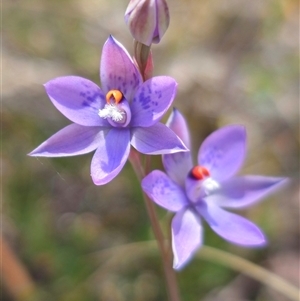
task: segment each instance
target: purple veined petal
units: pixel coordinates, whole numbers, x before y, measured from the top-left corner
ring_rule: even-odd
[[[176,81],[172,78],[167,76],[157,76],[149,79],[140,86],[136,93],[131,106],[132,116],[131,126],[133,127],[137,126],[144,127],[148,127],[156,123],[165,113],[171,105],[175,97],[177,89],[177,85]]]
[[[262,246],[266,244],[266,240],[264,235],[261,231],[255,224],[244,218],[240,216],[230,212],[224,210],[212,202],[208,202],[202,201],[196,208],[200,214],[207,222],[212,229],[214,231],[220,236],[226,240],[239,245],[251,247],[255,247]]]
[[[288,182],[287,178],[268,177],[262,176],[245,176],[241,177],[234,177],[225,181],[221,184],[221,188],[211,195],[206,198],[207,202],[214,202],[218,205],[222,207],[231,208],[244,208],[249,206],[261,200],[282,187]]]
[[[170,211],[175,212],[179,211],[184,207],[188,205],[188,201],[182,188],[171,180],[165,173],[159,170],[155,170],[150,173],[142,180],[141,184],[142,188],[147,195],[157,204],[162,207]]]
[[[189,130],[185,119],[181,113],[180,112],[180,111],[175,108],[174,108],[170,116],[167,121],[166,125],[172,130],[173,130],[178,137],[183,141],[185,145],[189,148],[191,147]]]
[[[205,139],[200,148],[198,154],[198,161],[199,165],[206,167],[209,171],[213,179],[217,181],[223,181],[234,175],[240,168],[244,161],[246,152],[246,134],[245,127],[240,125],[229,125],[231,126],[226,126],[214,132]]]
[[[102,131],[102,136],[101,142],[96,151],[93,157],[91,164],[91,174],[94,184],[98,185],[102,185],[110,182],[113,178],[117,176],[125,164],[129,155],[130,147],[130,133],[129,129],[112,128],[108,130]]]
[[[203,238],[203,230],[200,219],[194,212],[188,209],[183,209],[175,215],[172,221],[172,246],[174,258],[173,261],[173,269],[179,270],[183,268],[189,261],[193,256],[197,250],[201,247]]]
[[[102,91],[96,84],[89,80],[78,76],[66,76],[56,78],[48,82],[44,85],[47,93],[54,106],[66,117],[73,122],[85,126],[106,126],[108,125],[107,121],[99,117],[98,114],[99,109],[103,107],[105,103],[105,98]]]
[[[136,90],[142,83],[142,78],[137,68],[134,64],[133,61],[124,46],[111,36],[110,36],[103,46],[101,61],[100,73],[101,83],[103,90],[105,94],[112,90],[116,89],[122,92],[127,100],[130,102],[133,98]]]
[[[186,178],[188,173],[192,167],[192,161],[191,154],[188,150],[188,152],[180,152],[173,154],[168,154],[162,155],[162,160],[164,168],[166,172],[171,179],[177,183],[182,187],[184,187]]]
[[[72,156],[84,154],[91,152],[97,148],[102,138],[100,132],[102,127],[89,127],[83,126],[76,124],[71,124],[62,129],[48,139],[39,146],[29,154],[30,156],[51,157],[59,157]]]
[[[182,151],[187,151],[187,149],[179,138],[167,127],[164,124],[158,123],[154,125],[146,128],[142,127],[132,128],[131,131],[131,145],[135,148],[140,152],[144,154],[150,154],[154,155],[157,154],[161,154],[174,153]]]

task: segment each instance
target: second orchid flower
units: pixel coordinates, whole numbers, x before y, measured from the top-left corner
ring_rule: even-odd
[[[163,164],[167,173],[157,170],[153,171],[142,180],[142,188],[154,202],[168,210],[175,213],[172,223],[172,243],[174,258],[174,269],[182,269],[203,243],[203,234],[202,217],[216,233],[225,239],[236,244],[249,247],[261,246],[266,243],[265,237],[259,228],[247,219],[223,209],[223,208],[236,209],[242,208],[252,205],[276,190],[286,182],[287,178],[281,178],[249,175],[245,176],[235,176],[245,160],[246,150],[246,132],[244,127],[239,125],[230,125],[217,130],[205,139],[198,152],[198,164],[193,167],[190,152],[167,155],[163,155]],[[185,120],[178,110],[174,111],[168,122],[169,127],[174,130],[189,148],[189,135]]]

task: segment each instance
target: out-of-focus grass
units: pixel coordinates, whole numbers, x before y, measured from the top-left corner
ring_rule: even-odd
[[[110,247],[153,238],[142,199],[139,184],[129,165],[110,183],[103,187],[94,187],[88,173],[92,154],[73,158],[37,159],[25,155],[68,122],[52,106],[42,88],[43,83],[57,76],[75,74],[99,82],[98,72],[101,48],[110,32],[131,50],[132,42],[122,18],[128,1],[98,1],[24,0],[4,3],[3,60],[4,64],[3,81],[2,145],[3,185],[3,232],[39,288],[43,300],[73,301],[114,300],[166,300],[160,260],[156,255],[135,255],[134,259],[124,256],[121,266],[106,266],[106,262],[97,262],[91,254]],[[246,125],[249,137],[249,153],[244,171],[250,173],[293,176],[297,175],[299,146],[298,135],[298,72],[295,39],[295,1],[262,2],[258,1],[190,1],[170,1],[171,26],[161,44],[153,47],[156,74],[166,74],[175,77],[179,84],[175,105],[187,116],[193,139],[193,149],[195,156],[202,139],[217,127],[229,123],[242,123]],[[299,232],[298,223],[297,185],[291,185],[288,189],[275,195],[256,207],[242,212],[266,231],[270,244],[263,250],[247,250],[230,245],[205,228],[205,243],[240,255],[279,271],[280,267],[272,265],[274,256],[280,256],[285,252],[297,253]],[[230,285],[236,274],[228,269],[195,259],[178,275],[183,301],[204,300],[214,290]],[[296,264],[281,275],[297,283],[295,273]],[[257,289],[251,300],[260,300],[260,288]],[[159,216],[166,222],[165,211],[158,208]],[[160,158],[154,158],[155,165],[161,167]],[[243,291],[249,281],[245,280],[245,285],[234,289]],[[7,291],[3,300],[11,300]]]

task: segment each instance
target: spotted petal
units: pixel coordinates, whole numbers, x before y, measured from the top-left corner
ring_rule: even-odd
[[[239,125],[229,125],[217,130],[207,137],[201,146],[198,153],[198,163],[209,170],[213,179],[217,181],[222,181],[227,179],[234,175],[239,170],[245,159],[246,147],[246,132],[244,127]]]
[[[172,246],[174,258],[173,261],[173,267],[178,270],[183,268],[188,262],[192,257],[197,250],[201,247],[203,238],[203,229],[199,218],[192,210],[186,209],[188,210],[183,209],[175,215],[172,221]]]
[[[138,89],[134,98],[131,106],[132,116],[131,126],[135,126],[148,127],[156,123],[161,118],[171,105],[175,97],[177,88],[177,84],[173,78],[166,76],[158,76],[152,78],[148,80]]]
[[[93,157],[91,164],[91,175],[93,180],[96,185],[102,185],[107,183],[117,176],[123,167],[126,162],[129,155],[130,147],[130,133],[128,129],[111,128],[101,131],[102,137],[101,142],[98,148]]]
[[[162,156],[163,165],[166,171],[170,178],[183,187],[185,182],[185,179],[189,171],[192,167],[192,160],[190,152],[180,152],[175,154],[167,154]],[[166,124],[170,129],[174,131],[177,136],[182,140],[187,147],[190,147],[190,140],[188,128],[185,119],[177,109],[173,109],[173,111]]]
[[[204,201],[196,207],[202,217],[207,221],[209,225],[218,235],[231,242],[236,244],[251,247],[266,245],[266,241],[264,236],[260,229],[254,224],[248,220],[238,215],[229,212],[222,209],[218,206],[212,202],[206,202]]]
[[[284,178],[271,177],[257,176],[244,176],[242,177],[235,177],[228,180],[222,183],[221,188],[214,193],[206,197],[207,202],[214,202],[222,207],[233,208],[242,208],[247,207],[261,200],[272,193],[276,191],[288,182],[288,179]]]
[[[30,156],[51,157],[59,157],[72,156],[84,154],[91,152],[97,148],[102,138],[101,134],[99,132],[101,127],[87,127],[75,124],[71,124],[62,129],[48,139],[39,146],[29,154]]]
[[[143,179],[141,184],[144,191],[155,203],[161,206],[170,211],[175,212],[181,210],[184,206],[188,205],[188,201],[182,188],[175,183],[163,172],[158,170],[154,170]]]
[[[185,147],[180,139],[167,127],[163,124],[157,123],[150,127],[145,128],[139,127],[131,129],[131,142],[132,146],[136,148],[140,152],[146,154],[159,154],[174,153],[182,151],[187,151],[186,147]]]
[[[100,73],[101,82],[102,88],[105,94],[112,89],[116,89],[121,91],[129,102],[133,99],[136,90],[142,83],[142,78],[137,68],[134,64],[133,61],[124,46],[111,36],[110,36],[106,42],[103,47],[101,60]]]
[[[64,77],[58,77],[46,83],[45,86],[46,91],[51,101],[58,110],[71,121],[84,126],[107,126],[108,124],[106,120],[100,118],[98,115],[99,108],[103,107],[105,103],[104,95],[99,87],[91,81],[81,77],[75,76],[68,76]]]

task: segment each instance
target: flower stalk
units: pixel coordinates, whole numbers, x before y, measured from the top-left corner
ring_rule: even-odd
[[[169,301],[180,301],[180,296],[175,272],[172,267],[172,253],[170,250],[169,244],[167,244],[164,238],[153,203],[147,196],[144,192],[143,196],[153,232],[156,239],[161,256],[162,260],[167,290],[169,298]],[[139,153],[132,148],[129,156],[129,160],[140,182],[146,175],[146,173],[142,165]]]
[[[134,40],[134,55],[135,61],[139,69],[144,81],[145,81],[153,76],[153,64],[151,52],[151,47],[141,43],[136,40]]]

